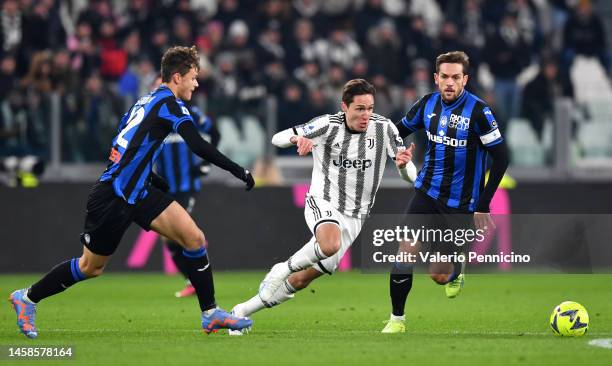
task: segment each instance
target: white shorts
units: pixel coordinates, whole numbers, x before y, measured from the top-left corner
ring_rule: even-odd
[[[340,229],[341,233],[341,247],[338,252],[314,265],[313,268],[323,273],[332,274],[337,268],[343,256],[353,243],[359,234],[362,227],[363,221],[361,218],[355,218],[339,212],[330,202],[307,194],[305,202],[305,209],[304,213],[307,224],[313,236],[309,242],[314,244],[316,240],[315,234],[318,226],[325,223],[329,223],[337,225]]]

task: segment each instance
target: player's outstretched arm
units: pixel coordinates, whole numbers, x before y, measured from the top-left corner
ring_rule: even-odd
[[[293,130],[294,129],[286,129],[284,130],[279,132],[274,135],[271,140],[272,144],[280,148],[286,148],[291,146],[295,144],[291,142],[291,138],[296,136],[296,135]]]
[[[254,186],[254,180],[250,172],[228,158],[209,143],[202,138],[193,123],[181,123],[178,128],[177,131],[181,136],[193,152],[201,158],[206,160],[215,165],[229,172],[246,183],[246,189],[249,190]]]
[[[272,140],[272,144],[278,147],[283,148],[289,147],[293,145],[297,145],[297,151],[299,155],[305,155],[312,151],[313,145],[313,141],[310,139],[303,136],[296,135],[294,132],[294,129],[286,129],[286,130],[279,132],[273,136]]]
[[[395,162],[401,177],[408,182],[413,183],[416,181],[417,175],[417,171],[416,167],[412,161],[412,154],[415,146],[412,142],[408,149],[403,149],[398,151],[395,158]]]

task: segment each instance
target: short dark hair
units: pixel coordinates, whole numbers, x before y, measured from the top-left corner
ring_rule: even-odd
[[[342,101],[348,106],[352,103],[355,96],[359,95],[363,95],[370,94],[373,96],[375,96],[376,91],[373,85],[363,79],[352,79],[345,84],[343,88],[342,95]]]
[[[440,54],[436,59],[436,73],[439,73],[441,63],[457,63],[462,65],[463,69],[463,73],[466,75],[468,74],[469,64],[469,56],[465,52],[461,51],[453,51],[448,53]]]
[[[182,76],[188,73],[191,68],[199,69],[199,58],[197,50],[195,46],[190,47],[176,46],[169,49],[163,54],[161,62],[161,72],[162,82],[169,82],[173,74],[178,73]]]

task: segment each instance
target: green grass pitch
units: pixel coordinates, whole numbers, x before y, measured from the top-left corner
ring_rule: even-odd
[[[421,365],[573,365],[612,364],[612,350],[588,345],[589,340],[612,337],[612,275],[528,275],[524,274],[484,275],[468,274],[463,292],[458,298],[450,300],[445,297],[443,287],[436,285],[425,275],[417,275],[407,307],[407,330],[406,334],[384,335],[379,333],[389,315],[388,276],[352,272],[323,277],[286,304],[256,314],[254,330],[248,336],[231,337],[224,333],[207,335],[199,330],[199,313],[196,298],[176,299],[172,293],[183,284],[179,278],[153,274],[111,274],[77,285],[66,292],[41,303],[38,313],[39,338],[31,341],[17,332],[14,313],[7,301],[0,313],[0,345],[70,345],[75,347],[75,359],[60,361],[35,361],[43,364],[129,365],[173,365],[177,364],[234,365]],[[581,338],[560,338],[551,333],[547,320],[553,307],[564,300],[575,300],[586,306],[591,318],[588,334]],[[218,303],[227,309],[254,294],[264,273],[219,273],[215,274]],[[30,284],[38,276],[4,275],[0,277],[0,291],[6,299],[12,290]],[[0,364],[33,365],[33,361],[5,361]]]

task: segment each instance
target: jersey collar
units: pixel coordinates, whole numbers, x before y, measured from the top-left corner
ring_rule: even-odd
[[[443,101],[445,100],[442,99],[442,95],[440,92],[440,100],[442,104],[442,106],[446,108],[447,109],[452,109],[459,105],[466,97],[468,93],[466,89],[464,87],[464,89],[459,97],[452,103],[450,105]]]

